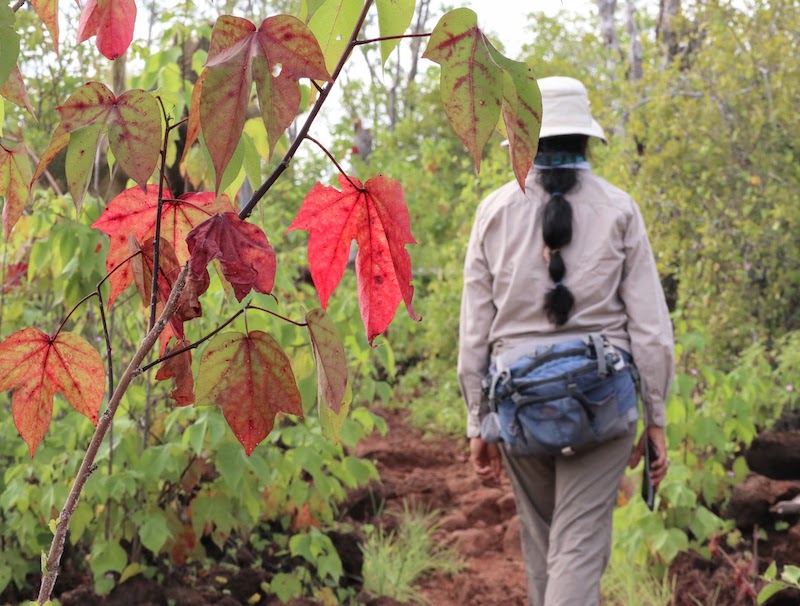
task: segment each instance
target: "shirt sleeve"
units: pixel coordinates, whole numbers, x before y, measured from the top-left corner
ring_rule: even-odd
[[[624,237],[626,259],[619,294],[625,305],[628,320],[627,329],[631,343],[631,353],[642,380],[642,396],[647,415],[647,422],[651,425],[662,426],[666,425],[666,401],[672,382],[675,368],[673,332],[668,310],[641,212],[633,200],[633,214]]]
[[[490,355],[490,347],[489,338],[491,326],[496,313],[492,295],[492,277],[484,254],[480,222],[477,218],[473,225],[467,249],[464,270],[464,282],[461,305],[459,332],[458,377],[461,391],[467,407],[467,436],[471,438],[480,436],[480,418],[488,407],[488,399],[483,395],[481,383],[488,371]]]

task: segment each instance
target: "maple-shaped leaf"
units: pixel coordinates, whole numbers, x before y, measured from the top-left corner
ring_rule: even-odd
[[[252,290],[266,294],[272,292],[276,270],[276,259],[274,251],[263,231],[256,225],[242,220],[233,211],[222,214],[216,214],[195,228],[188,234],[186,241],[191,257],[189,266],[191,271],[201,273],[214,258],[219,260],[223,275],[232,285],[235,296],[239,302]]]
[[[0,88],[0,96],[4,97],[19,106],[24,108],[36,119],[35,112],[33,108],[19,68],[15,66],[6,82]]]
[[[163,361],[156,374],[155,379],[161,381],[175,378],[175,388],[168,396],[174,400],[176,406],[187,406],[193,404],[195,400],[194,389],[194,380],[192,372],[192,360],[191,349]],[[190,345],[187,340],[179,340],[170,351],[176,351]]]
[[[252,331],[247,334],[235,332],[219,334],[212,339],[201,357],[196,390],[196,401],[198,405],[220,405],[227,422],[249,456],[255,448],[272,430],[276,413],[282,412],[303,417],[301,397],[288,358],[273,337],[261,331]]]
[[[295,116],[300,104],[299,78],[309,78],[326,81],[330,79],[319,45],[311,32],[300,20],[288,15],[279,15],[265,19],[259,28],[248,20],[224,14],[217,20],[213,30],[199,103],[200,124],[216,173],[216,189],[219,190],[224,171],[238,145],[245,123],[254,80],[257,84],[257,93],[262,117],[270,137],[270,150]]]
[[[30,181],[31,171],[29,162],[24,143],[20,143],[11,150],[0,144],[0,196],[3,200],[2,220],[6,238],[10,235],[12,229],[22,215],[26,203],[29,197],[29,190],[28,185]]]
[[[541,94],[533,71],[526,63],[508,59],[497,51],[491,44],[487,42],[491,56],[504,73],[504,81],[502,113],[508,139],[512,166],[521,189],[525,191],[525,179],[532,165],[537,151],[542,115],[542,105]]]
[[[191,147],[198,138],[201,132],[200,119],[200,100],[202,96],[203,83],[207,74],[207,70],[203,70],[194,85],[191,96],[190,103],[186,138],[180,163],[183,164],[186,159]]]
[[[50,143],[41,158],[33,177],[34,182],[58,153],[68,145],[66,169],[69,188],[78,212],[88,184],[100,135],[107,131],[110,148],[122,169],[138,184],[144,189],[155,168],[160,151],[162,127],[159,106],[152,94],[142,90],[130,90],[117,97],[103,83],[89,82],[72,94],[63,105],[57,108],[61,115],[61,122],[53,133]]]
[[[92,226],[110,236],[110,244],[106,262],[108,272],[120,265],[130,255],[127,236],[132,235],[140,242],[155,236],[158,202],[156,188],[149,188],[147,192],[135,187],[121,193],[113,199]],[[189,259],[189,253],[185,239],[191,230],[216,213],[229,211],[233,208],[229,199],[223,195],[218,198],[211,192],[187,193],[175,199],[170,192],[165,190],[163,196],[161,229],[162,239],[170,243],[181,266]],[[116,298],[131,282],[133,276],[130,267],[121,267],[110,276],[111,290],[108,305],[112,304]]]
[[[314,355],[317,364],[318,386],[318,395],[320,404],[324,403],[336,413],[339,413],[347,387],[347,364],[344,347],[335,325],[324,310],[318,308],[311,311],[305,316],[311,338]]]
[[[46,27],[53,41],[55,51],[58,56],[59,48],[58,39],[59,35],[58,12],[58,0],[30,0],[35,11]]]
[[[477,15],[471,9],[457,9],[444,15],[433,30],[423,57],[438,63],[441,67],[441,97],[448,120],[473,157],[476,169],[479,170],[482,152],[500,117],[504,83],[503,72],[490,55],[487,39],[477,26]]]
[[[326,309],[328,299],[342,278],[348,260],[351,242],[355,239],[358,245],[356,264],[359,306],[370,343],[389,326],[400,300],[405,301],[408,313],[413,319],[418,319],[411,306],[413,295],[411,259],[404,245],[416,243],[410,231],[410,221],[401,183],[381,175],[371,178],[363,186],[358,180],[339,175],[342,191],[317,183],[307,195],[296,218],[287,231],[302,229],[309,231],[308,259],[312,278],[319,294],[322,307]]]
[[[76,334],[61,332],[52,337],[34,328],[26,328],[11,335],[0,344],[0,391],[14,389],[12,400],[12,412],[16,427],[28,445],[32,458],[38,444],[46,433],[52,416],[53,398],[59,391],[74,409],[88,418],[96,425],[105,389],[104,379],[105,371],[100,354],[85,340]]]
[[[135,0],[87,0],[80,18],[77,34],[78,44],[96,35],[96,45],[98,49],[106,58],[113,60],[125,54],[133,38],[137,10]]]

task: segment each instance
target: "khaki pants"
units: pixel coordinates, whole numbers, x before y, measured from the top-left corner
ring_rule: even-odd
[[[608,442],[588,451],[569,457],[532,457],[503,455],[513,485],[517,509],[521,523],[521,539],[526,571],[530,606],[597,606],[600,599],[600,580],[610,556],[613,511],[617,499],[618,483],[630,456],[635,430],[635,423],[629,436]]]

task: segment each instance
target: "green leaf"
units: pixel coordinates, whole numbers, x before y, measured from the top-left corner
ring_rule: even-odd
[[[541,124],[542,108],[541,94],[533,71],[526,63],[511,60],[502,55],[487,40],[487,45],[493,60],[504,70],[504,80],[502,114],[508,140],[513,170],[520,186],[524,191],[526,178],[537,150]]]
[[[170,536],[171,538],[171,533],[167,525],[166,520],[160,512],[152,511],[147,514],[147,520],[139,529],[139,535],[143,546],[153,553],[157,555]]]
[[[20,49],[20,38],[15,29],[15,15],[8,3],[0,5],[0,88],[5,83],[16,65]]]
[[[405,33],[412,21],[414,14],[416,0],[376,0],[378,15],[379,34],[381,38],[399,36]],[[383,66],[392,52],[398,45],[401,40],[398,38],[390,40],[381,40],[380,45]]]
[[[254,190],[260,186],[262,177],[261,166],[261,158],[258,150],[251,136],[245,131],[242,136],[243,154],[243,164],[246,176],[251,185]]]
[[[327,0],[314,12],[308,23],[309,28],[319,42],[325,61],[328,72],[333,72],[347,46],[352,35],[363,7],[363,0]]]
[[[117,543],[113,542],[109,543],[97,542],[92,546],[90,561],[90,566],[94,574],[95,580],[102,578],[108,572],[122,572],[128,563],[127,555],[123,548]]]
[[[772,581],[777,578],[777,565],[775,561],[772,561],[768,567],[763,574],[763,578],[767,580]]]
[[[762,588],[757,597],[757,602],[759,605],[763,604],[773,596],[785,588],[785,587],[782,583],[774,582],[769,584]]]
[[[279,600],[283,603],[289,602],[294,597],[298,597],[302,595],[302,585],[299,577],[295,574],[281,573],[277,573],[272,578],[270,582],[270,590],[275,593]]]
[[[0,143],[0,196],[3,200],[2,220],[6,237],[9,236],[14,226],[22,215],[26,204],[29,198],[29,185],[31,178],[31,171],[24,142],[13,148],[9,150]],[[0,97],[0,108],[5,105]]]
[[[433,30],[423,57],[441,65],[441,80],[440,87],[442,100],[447,117],[459,137],[473,156],[475,168],[479,170],[483,150],[499,119],[503,99],[504,79],[503,72],[490,56],[488,41],[478,28],[476,14],[471,9],[456,9],[443,16]]]
[[[66,158],[66,172],[68,185],[76,210],[76,215],[79,216],[83,200],[87,191],[97,148],[103,125],[99,120],[73,131],[70,135]]]
[[[796,586],[800,586],[800,567],[795,566],[791,565],[786,565],[783,569],[781,575],[781,579],[786,582]]]

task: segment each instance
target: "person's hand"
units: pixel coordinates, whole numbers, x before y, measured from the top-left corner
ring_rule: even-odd
[[[649,426],[646,430],[646,435],[658,452],[658,457],[655,461],[650,460],[650,471],[652,483],[656,488],[666,475],[668,468],[667,450],[664,429],[663,427]],[[633,451],[629,463],[630,468],[634,468],[638,464],[644,453],[645,443],[645,434],[643,433]]]
[[[479,437],[470,438],[470,459],[477,474],[483,479],[487,479],[493,483],[499,483],[502,465],[500,452],[497,445],[488,443]]]

